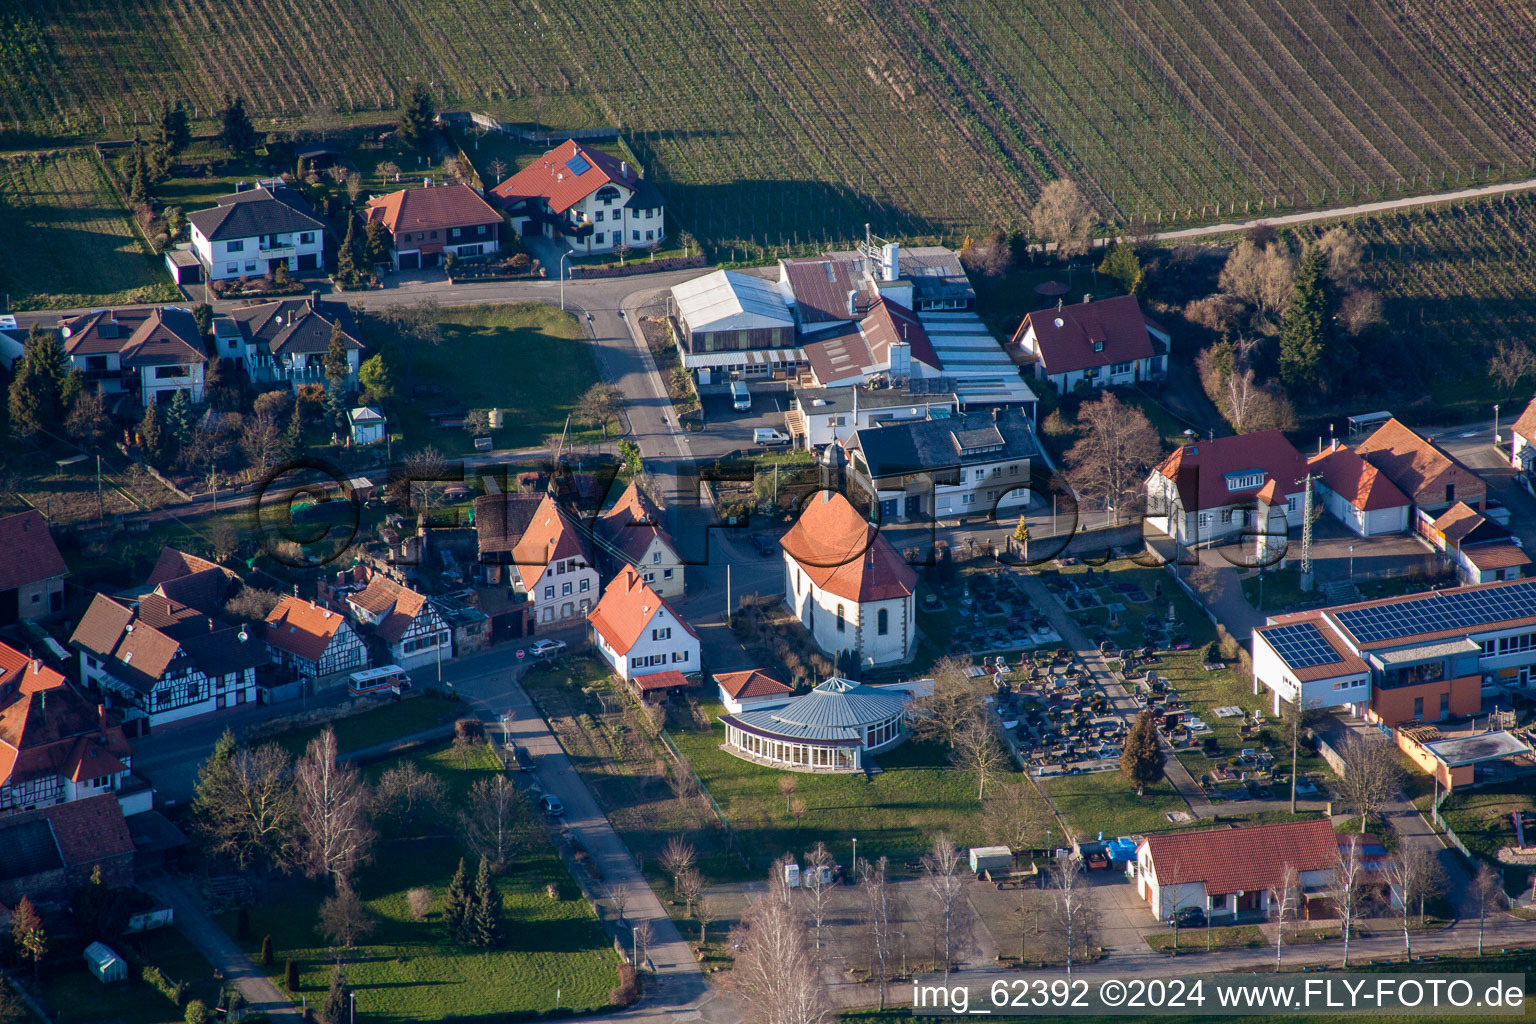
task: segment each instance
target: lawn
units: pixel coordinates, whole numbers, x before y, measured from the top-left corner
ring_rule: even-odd
[[[407,700],[391,701],[368,711],[329,723],[335,731],[339,752],[346,753],[385,743],[430,729],[458,715],[459,708],[456,702],[448,702],[431,695]],[[296,757],[302,754],[308,743],[325,729],[323,725],[284,732],[275,738],[278,743]]]
[[[42,155],[12,156],[0,160],[0,236],[4,236],[9,256],[0,262],[0,291],[9,297],[10,309],[46,309],[173,300],[178,294],[157,258],[147,255],[93,155],[82,149]]]
[[[490,431],[495,449],[539,446],[549,435],[558,435],[582,394],[598,379],[591,347],[576,317],[540,302],[518,304],[444,307],[439,318],[444,339],[439,347],[410,357],[402,341],[378,320],[368,321],[367,332],[374,343],[389,353],[397,376],[398,398],[389,408],[393,429],[402,432],[410,449],[431,443],[448,457],[472,453],[472,435],[464,429],[435,427],[428,415],[436,408],[456,407],[465,411],[500,407],[504,414],[503,427]],[[441,394],[416,397],[414,387],[441,387]]]
[[[712,701],[701,706],[712,726],[706,731],[672,731],[672,739],[691,764],[729,821],[740,846],[752,861],[748,876],[759,877],[775,857],[787,852],[797,854],[824,840],[837,858],[847,858],[853,837],[859,840],[860,856],[888,856],[896,869],[926,850],[934,833],[943,829],[961,846],[979,845],[994,839],[978,802],[975,775],[949,766],[945,751],[936,745],[911,742],[876,757],[883,772],[867,779],[864,775],[789,773],[743,761],[718,748],[725,734],[717,719],[724,709]],[[786,813],[786,798],[778,789],[779,780],[788,777],[796,780],[795,798],[805,801],[807,812],[799,825]]]
[[[1304,591],[1300,588],[1299,569],[1288,568],[1265,570],[1258,574],[1246,577],[1240,581],[1243,594],[1249,605],[1259,611],[1272,614],[1318,606],[1326,602],[1320,590]]]
[[[199,951],[172,926],[133,937],[124,937],[111,943],[114,949],[129,961],[129,978],[126,982],[104,985],[91,975],[79,958],[58,959],[42,973],[43,995],[56,1016],[56,1024],[181,1024],[185,1012],[140,977],[144,965],[157,965],[171,980],[189,983],[189,999],[202,999],[210,1008],[216,1005],[221,988],[212,968]]]
[[[1536,845],[1536,796],[1528,780],[1516,780],[1468,790],[1457,790],[1445,798],[1440,807],[1442,817],[1473,854],[1491,860],[1500,847],[1516,845],[1516,835],[1511,811],[1524,811],[1525,842]]]
[[[1106,838],[1175,829],[1199,823],[1170,821],[1167,815],[1172,812],[1188,812],[1188,804],[1165,779],[1146,788],[1144,796],[1138,797],[1133,787],[1116,770],[1072,776],[1058,776],[1040,779],[1041,788],[1061,815],[1082,839],[1093,839],[1101,832]]]
[[[438,901],[463,853],[447,826],[385,829],[374,864],[359,873],[358,889],[378,918],[378,928],[358,949],[340,953],[349,982],[357,991],[357,1018],[372,1023],[435,1020],[503,1020],[508,1014],[551,1011],[558,1005],[569,1013],[589,1012],[605,1007],[617,977],[617,957],[530,807],[524,804],[508,869],[497,881],[506,912],[506,944],[490,952],[461,946],[444,939],[436,909],[424,922],[413,921],[406,908],[406,894],[411,887],[429,887]],[[284,959],[295,958],[301,973],[301,990],[312,1006],[324,997],[336,951],[328,950],[314,932],[315,910],[327,893],[323,883],[294,880],[272,888],[273,898],[253,909],[248,950],[258,954],[263,935],[272,934],[277,961],[267,972],[280,982]],[[448,745],[409,756],[421,767],[442,777],[449,787],[449,807],[462,806],[471,783],[500,769],[495,756],[483,747],[473,752],[467,768]],[[544,889],[551,882],[559,887],[559,899],[550,899]]]

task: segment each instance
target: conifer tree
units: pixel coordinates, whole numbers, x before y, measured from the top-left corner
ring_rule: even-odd
[[[371,221],[365,227],[364,264],[371,269],[380,265],[391,264],[391,237],[387,228],[381,221]]]
[[[302,454],[304,449],[302,412],[297,402],[295,403],[282,439],[282,447],[283,455],[289,459],[296,459]]]
[[[165,425],[170,436],[178,449],[187,444],[191,437],[194,424],[194,414],[186,389],[178,389],[174,394],[172,400],[168,406]]]
[[[220,113],[221,131],[221,139],[228,150],[236,155],[247,155],[255,149],[256,141],[256,133],[245,110],[243,98],[237,95],[228,95],[225,107]]]
[[[63,407],[61,390],[67,371],[61,347],[53,334],[34,324],[25,342],[22,358],[15,364],[8,402],[11,423],[18,434],[29,436],[39,431],[55,431],[60,425]]]
[[[399,116],[398,129],[401,141],[412,148],[423,148],[432,131],[436,115],[432,97],[425,86],[418,82],[412,88],[401,108]]]
[[[347,1020],[348,988],[342,968],[339,964],[334,967],[328,991],[318,1016],[321,1024],[346,1024]]]
[[[1325,276],[1326,255],[1314,245],[1304,253],[1297,267],[1293,291],[1283,316],[1280,335],[1280,372],[1283,382],[1296,393],[1325,385],[1324,361],[1327,342],[1328,298]]]
[[[487,859],[482,857],[479,864],[468,924],[466,930],[472,943],[483,948],[495,947],[501,940],[503,918],[502,895],[493,882]]]
[[[1123,748],[1120,766],[1122,775],[1137,786],[1137,796],[1143,796],[1145,786],[1156,782],[1163,774],[1163,754],[1159,746],[1152,712],[1144,709],[1138,716],[1128,734]]]
[[[1111,246],[1098,268],[1099,272],[1115,280],[1128,295],[1140,296],[1144,289],[1143,268],[1133,248],[1124,242],[1117,242]]]
[[[472,894],[467,876],[465,860],[461,858],[457,870],[451,879],[445,895],[442,913],[443,922],[450,938],[459,941],[464,941],[466,924],[471,914]]]
[[[337,278],[342,284],[349,285],[353,284],[358,280],[357,259],[357,243],[355,229],[356,219],[349,214],[346,234],[337,254]]]
[[[146,460],[157,466],[164,458],[168,441],[167,434],[156,405],[151,403],[146,408],[139,426],[140,443]]]

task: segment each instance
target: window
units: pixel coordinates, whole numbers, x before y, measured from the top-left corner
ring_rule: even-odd
[[[1019,473],[1019,465],[1017,463],[1010,465],[1009,470],[1010,476],[1017,476]]]
[[[553,585],[549,585],[544,588],[544,598],[547,600],[553,599],[555,592]]]
[[[186,367],[179,365],[156,366],[153,375],[155,379],[163,379],[178,378],[187,375]]]
[[[672,653],[672,661],[675,663],[685,663],[689,661],[689,652],[686,650],[678,651]]]
[[[228,253],[236,253],[244,251],[244,240],[229,241],[226,245],[226,249]]]
[[[846,632],[845,608],[843,604],[839,603],[836,609],[836,626],[838,632]]]
[[[313,232],[300,232],[299,239],[300,244],[313,244],[315,236]]]
[[[648,584],[655,581],[654,572],[648,571],[642,575],[642,580]]]
[[[106,356],[91,356],[87,358],[87,369],[94,371],[103,371],[108,369],[108,361]],[[230,346],[233,347],[233,341]]]
[[[476,230],[476,234],[481,237],[485,236],[488,230],[487,225],[479,225]]]
[[[645,239],[649,241],[654,239],[654,230],[647,230],[645,233]]]
[[[998,492],[995,490],[988,490],[986,494],[987,500],[990,502],[996,500]]]
[[[453,227],[450,232],[450,237],[456,239],[461,237],[461,229],[457,227]]]
[[[1424,709],[1424,697],[1415,697],[1413,705],[1413,719],[1422,721]]]
[[[596,232],[594,235],[593,244],[602,245],[605,243],[605,232]]]
[[[660,563],[663,554],[659,551],[655,551],[653,554],[653,563]]]
[[[1111,368],[1111,373],[1117,375],[1131,372],[1133,365],[1131,361],[1115,363]]]
[[[573,592],[573,586],[572,582],[568,581],[562,584],[561,595],[564,596],[570,596]]]
[[[435,241],[438,237],[438,233],[435,229],[430,231],[430,238]]]
[[[1448,717],[1450,710],[1450,694],[1448,692],[1439,694],[1439,717],[1442,719]]]
[[[985,469],[978,469],[974,471],[974,480],[980,480],[984,479],[985,475]]]
[[[889,616],[888,609],[882,608],[877,611],[877,635],[888,635]]]
[[[962,505],[970,505],[974,503],[975,495],[970,493],[961,495],[961,501]]]
[[[1093,343],[1093,351],[1097,353],[1104,351],[1104,342],[1101,340],[1095,340]]]
[[[1455,502],[1455,483],[1447,483],[1445,486],[1445,502]]]
[[[239,270],[239,263],[229,263],[226,267],[226,273],[231,275],[238,274]]]
[[[598,210],[595,215],[594,220],[595,222],[600,223],[604,220],[605,211],[601,210]]]
[[[552,606],[546,606],[542,611],[542,621],[547,622],[552,621],[553,619],[554,610]]]
[[[640,234],[639,230],[634,230],[631,232],[632,236],[632,241],[640,241]]]
[[[257,269],[257,263],[253,261],[245,263],[245,271],[248,273],[254,273]]]
[[[993,467],[991,474],[993,478],[998,478],[1001,474],[1001,467]]]
[[[653,641],[666,640],[671,638],[671,627],[653,628],[651,632]]]
[[[673,574],[674,570],[669,568],[663,570],[663,580],[670,580],[673,578]]]
[[[590,579],[581,579],[579,587],[579,591],[584,593],[590,591]]]

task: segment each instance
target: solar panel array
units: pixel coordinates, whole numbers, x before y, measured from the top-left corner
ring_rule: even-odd
[[[592,167],[590,164],[582,155],[578,154],[573,156],[566,161],[566,165],[575,175],[579,176],[583,174]]]
[[[1465,592],[1436,594],[1421,599],[1336,612],[1334,618],[1362,644],[1399,639],[1419,634],[1463,630],[1468,631],[1498,622],[1536,616],[1536,579],[1503,586]]]
[[[1316,626],[1310,622],[1267,628],[1262,635],[1270,645],[1292,669],[1303,669],[1340,662],[1342,658],[1326,640]]]

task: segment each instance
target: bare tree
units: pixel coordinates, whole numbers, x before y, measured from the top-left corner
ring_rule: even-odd
[[[402,818],[411,818],[419,807],[428,811],[439,809],[446,797],[446,788],[441,778],[435,774],[423,770],[412,761],[405,761],[384,771],[379,778],[375,794],[376,813],[383,815],[396,815]]]
[[[508,165],[504,160],[498,157],[488,161],[487,168],[494,183],[499,183],[504,180],[507,176]]]
[[[498,773],[490,777],[478,780],[470,791],[468,807],[461,817],[461,825],[466,842],[475,853],[484,858],[496,869],[505,864],[512,847],[515,821],[518,815],[520,799],[516,786],[503,774]]]
[[[704,890],[705,882],[701,873],[695,868],[689,868],[680,874],[677,879],[677,893],[685,902],[687,915],[692,915],[695,903],[699,900]]]
[[[1142,410],[1123,404],[1112,392],[1105,392],[1097,401],[1084,403],[1077,418],[1083,434],[1065,456],[1073,487],[1085,498],[1101,503],[1104,507],[1125,510],[1136,508],[1144,497],[1144,483],[1148,472],[1162,457],[1162,446],[1158,435]]]
[[[409,454],[397,469],[392,469],[387,486],[391,503],[402,509],[408,508],[419,513],[429,514],[440,505],[450,479],[451,466],[439,450],[429,444]]]
[[[1375,326],[1386,322],[1380,293],[1372,289],[1361,288],[1351,291],[1344,295],[1339,304],[1338,321],[1350,336],[1358,336]]]
[[[1484,931],[1488,913],[1500,910],[1508,903],[1508,898],[1503,888],[1500,871],[1491,864],[1484,862],[1479,867],[1473,878],[1470,892],[1478,914],[1478,936],[1477,953],[1480,958],[1483,953]]]
[[[777,787],[781,795],[785,797],[786,814],[789,814],[793,796],[797,788],[798,782],[797,778],[791,774],[781,774],[777,781]]]
[[[1064,944],[1066,975],[1070,980],[1076,951],[1080,942],[1085,950],[1090,942],[1095,920],[1095,913],[1092,906],[1090,886],[1083,872],[1081,860],[1074,855],[1055,859],[1048,871],[1049,884],[1054,891],[1054,918]]]
[[[1326,257],[1326,275],[1337,289],[1347,289],[1360,281],[1363,246],[1358,236],[1343,224],[1330,229],[1313,243]]]
[[[1490,375],[1504,391],[1513,391],[1524,380],[1536,373],[1536,351],[1522,339],[1498,341],[1494,354],[1488,360],[1487,368]]]
[[[263,477],[280,463],[285,453],[284,448],[283,428],[279,426],[276,418],[269,413],[259,413],[247,418],[239,442],[240,447],[252,472]]]
[[[1405,951],[1408,959],[1412,959],[1410,924],[1414,903],[1423,901],[1433,892],[1438,864],[1432,852],[1421,844],[1404,841],[1390,856],[1386,865],[1385,876],[1391,891],[1398,900]]]
[[[861,883],[864,899],[866,933],[870,944],[872,973],[876,975],[879,994],[879,1010],[885,1010],[889,973],[888,964],[891,948],[890,888],[888,878],[888,859],[882,855],[876,862],[861,861]]]
[[[617,914],[621,927],[625,922],[625,913],[630,897],[630,890],[627,885],[620,883],[608,887],[607,896],[610,904]]]
[[[707,941],[707,926],[717,919],[718,915],[714,900],[707,896],[701,896],[698,900],[693,915],[700,927],[699,943],[702,947]]]
[[[982,706],[981,686],[965,674],[966,664],[954,658],[946,657],[937,662],[929,672],[933,682],[932,692],[914,698],[909,705],[910,729],[915,738],[953,746],[957,732]]]
[[[368,819],[369,791],[356,768],[338,761],[334,730],[328,726],[310,742],[298,764],[295,777],[299,824],[302,836],[301,859],[307,873],[313,876],[329,875],[339,883],[346,881],[360,864],[370,859],[375,833]]]
[[[1294,283],[1295,268],[1293,259],[1279,243],[1271,242],[1261,248],[1252,241],[1244,240],[1229,255],[1219,277],[1219,285],[1222,291],[1256,308],[1263,317],[1272,321],[1281,312],[1291,293]]]
[[[1030,214],[1030,229],[1038,239],[1054,244],[1058,253],[1068,257],[1087,252],[1090,247],[1096,220],[1094,210],[1075,183],[1068,179],[1058,179],[1046,184]]]
[[[239,747],[215,754],[199,777],[196,805],[201,830],[209,841],[209,850],[232,858],[243,869],[259,862],[269,869],[290,862],[294,855],[297,815],[292,762],[287,752],[272,742],[253,748]]]
[[[1281,951],[1287,920],[1296,916],[1299,911],[1299,901],[1301,896],[1298,872],[1293,865],[1287,863],[1282,866],[1281,878],[1269,889],[1270,909],[1275,921],[1275,970],[1277,974],[1281,969]]]
[[[997,736],[995,726],[985,711],[977,710],[955,735],[950,757],[958,768],[975,773],[978,787],[978,800],[984,799],[987,781],[1007,769],[1008,756]]]
[[[986,817],[992,828],[994,837],[1017,854],[1021,850],[1044,849],[1048,834],[1056,821],[1050,806],[1031,778],[1026,774],[1019,779],[994,788],[994,795],[986,801]]]
[[[775,899],[759,898],[749,906],[743,918],[744,936],[736,957],[731,979],[744,997],[740,1001],[745,1024],[829,1024],[834,1018],[827,992],[818,972],[805,969],[809,955],[803,923],[792,908]]]
[[[339,878],[336,893],[322,902],[319,914],[319,923],[316,930],[332,944],[350,948],[355,945],[356,940],[370,934],[375,925],[375,916],[346,880]]]
[[[685,872],[695,867],[697,863],[697,855],[693,845],[680,837],[672,836],[664,846],[659,859],[660,866],[673,878],[674,888],[680,876]]]
[[[959,259],[969,273],[985,277],[994,278],[1004,276],[1013,267],[1013,248],[1007,236],[1001,230],[995,230],[980,238],[970,242],[962,248]]]
[[[423,887],[416,887],[409,890],[407,894],[407,906],[413,920],[424,921],[430,912],[432,903],[432,894],[430,889]]]
[[[1346,802],[1361,818],[1360,833],[1365,835],[1370,817],[1376,815],[1395,792],[1399,777],[1399,768],[1396,749],[1386,738],[1377,733],[1365,734],[1353,732],[1340,745],[1339,754],[1348,769],[1340,775],[1339,786]]]
[[[576,418],[592,426],[600,426],[606,439],[609,426],[619,411],[622,401],[622,393],[606,382],[598,382],[586,390],[577,403]]]
[[[633,927],[632,934],[634,945],[635,966],[638,971],[642,963],[647,963],[649,959],[649,949],[654,940],[654,928],[649,920],[641,920]]]
[[[829,869],[834,861],[824,842],[817,842],[815,846],[803,855],[804,867],[801,877],[801,887],[804,897],[805,908],[812,930],[813,952],[819,955],[823,929],[834,891]]]
[[[943,953],[943,975],[947,985],[954,958],[957,939],[968,905],[966,900],[962,870],[965,864],[964,856],[952,840],[943,832],[934,836],[928,855],[923,859],[924,885],[936,902],[941,926],[937,936],[941,940]]]
[[[1343,968],[1347,969],[1349,965],[1350,943],[1355,922],[1362,914],[1364,894],[1365,869],[1359,836],[1351,835],[1344,842],[1335,858],[1331,877],[1326,891],[1340,921],[1343,941]]]

